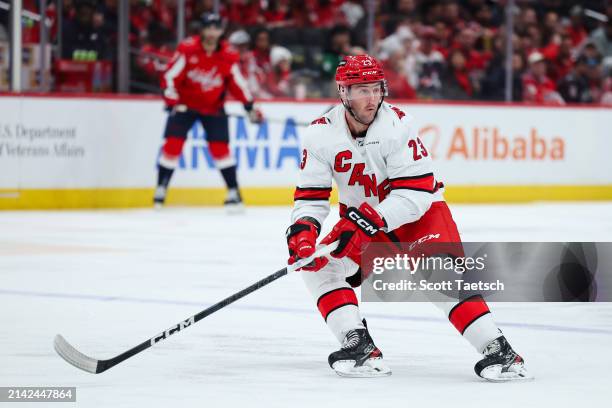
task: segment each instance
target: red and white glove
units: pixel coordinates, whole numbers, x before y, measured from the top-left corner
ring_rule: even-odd
[[[264,117],[262,112],[257,105],[256,105],[252,103],[248,103],[243,106],[248,114],[249,120],[252,122],[250,123],[254,123],[258,124],[263,122],[264,121]]]
[[[165,105],[165,110],[169,112],[170,111],[172,111],[179,102],[179,96],[174,90],[170,89],[166,89],[163,93],[163,97]]]
[[[289,256],[288,263],[290,265],[300,259],[307,258],[315,253],[316,245],[316,240],[319,234],[320,228],[320,224],[314,219],[309,217],[305,217],[298,220],[286,230],[286,235],[290,258]],[[328,263],[328,258],[321,257],[316,259],[312,263],[300,269],[301,270],[316,272]]]
[[[359,265],[361,264],[361,256],[369,243],[377,232],[386,225],[383,219],[368,203],[362,203],[358,209],[354,207],[348,208],[342,219],[336,223],[332,230],[320,243],[327,245],[335,241],[339,241],[338,248],[330,255],[336,258],[342,258],[346,256]]]

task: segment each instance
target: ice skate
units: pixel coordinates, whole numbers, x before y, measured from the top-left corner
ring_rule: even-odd
[[[348,331],[343,341],[341,349],[331,354],[328,359],[331,368],[335,370],[338,375],[344,377],[379,377],[391,375],[391,369],[384,364],[382,352],[375,345],[366,328]]]
[[[166,197],[167,189],[165,186],[161,185],[155,189],[153,203],[154,201],[154,208],[157,209],[161,209],[164,205]]]
[[[524,366],[524,359],[514,351],[503,335],[496,339],[490,342],[485,348],[483,354],[485,357],[476,364],[474,368],[477,375],[489,381],[494,382],[521,381],[530,380],[534,379],[527,371]]]
[[[224,202],[224,206],[228,214],[240,214],[244,213],[244,207],[243,202],[241,198],[240,192],[236,189],[229,189],[226,200]]]

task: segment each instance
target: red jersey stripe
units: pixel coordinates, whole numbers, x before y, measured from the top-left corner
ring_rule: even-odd
[[[390,189],[408,189],[420,191],[424,191],[433,193],[435,190],[435,181],[434,177],[432,173],[428,173],[422,175],[409,177],[405,177],[390,179]]]
[[[348,305],[353,305],[357,306],[358,304],[357,298],[353,289],[342,287],[344,288],[339,288],[326,293],[319,297],[317,304],[318,310],[326,321],[330,313],[339,308]]]
[[[295,191],[294,196],[294,201],[301,200],[328,200],[330,196],[332,188],[302,188],[298,187]]]
[[[461,301],[453,307],[449,314],[449,320],[462,335],[470,325],[480,317],[490,312],[488,306],[481,295],[475,295]]]

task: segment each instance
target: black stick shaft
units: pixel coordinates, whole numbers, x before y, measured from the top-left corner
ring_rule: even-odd
[[[215,114],[208,114],[204,116],[210,116],[224,118],[228,117],[243,118],[248,117],[244,114],[230,113],[226,113],[222,112]],[[199,114],[199,112],[193,110],[188,108],[184,105],[180,105],[182,108],[175,108],[175,112],[180,113],[184,113]],[[275,123],[285,123],[287,119],[277,118],[265,118],[265,121]],[[293,120],[295,125],[301,127],[307,127],[311,124],[308,122],[297,121]],[[328,109],[326,112],[330,110]]]
[[[161,333],[123,353],[113,358],[106,360],[99,360],[96,373],[102,372],[151,347],[161,341],[189,326],[194,324],[208,316],[253,292],[288,274],[287,268],[284,268],[258,281],[246,288],[224,299],[181,322]]]

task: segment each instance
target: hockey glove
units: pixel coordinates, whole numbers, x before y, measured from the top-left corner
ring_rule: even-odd
[[[263,114],[256,104],[250,103],[248,103],[244,104],[244,108],[248,115],[250,122],[253,123],[259,124],[263,122],[264,120]]]
[[[359,208],[352,207],[348,208],[342,219],[334,226],[332,230],[320,243],[326,245],[338,240],[339,242],[338,248],[330,255],[336,258],[342,258],[346,256],[353,260],[357,265],[361,264],[361,255],[376,233],[386,225],[383,219],[368,203],[362,203]]]
[[[316,246],[316,240],[320,231],[320,224],[313,218],[309,217],[305,217],[298,220],[286,230],[286,235],[290,258],[289,256],[288,263],[290,265],[300,259],[309,257],[315,252]],[[320,269],[328,263],[328,258],[321,257],[316,259],[308,265],[300,269],[313,272]]]
[[[170,89],[166,89],[163,93],[163,97],[165,105],[165,110],[169,112],[173,110],[174,107],[179,104],[179,96],[175,91]]]

